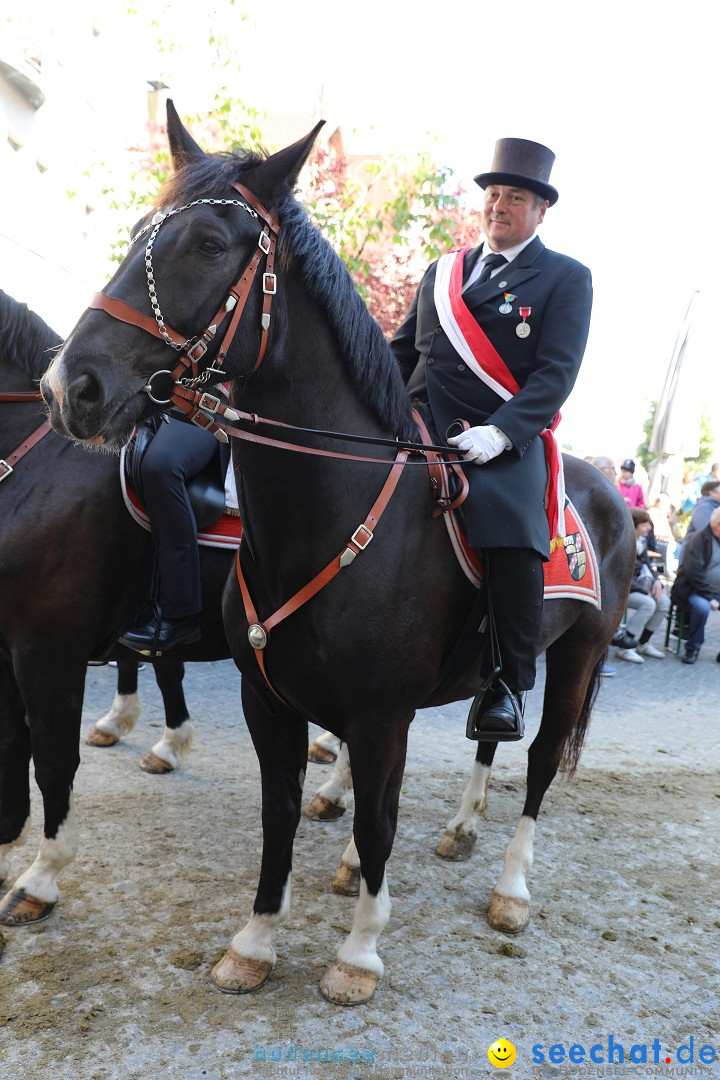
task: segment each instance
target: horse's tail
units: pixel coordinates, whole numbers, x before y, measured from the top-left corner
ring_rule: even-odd
[[[608,649],[606,649],[596,664],[590,677],[584,701],[577,720],[567,737],[563,746],[559,768],[569,779],[573,777],[578,765],[592,711],[601,684],[600,670],[607,658]]]

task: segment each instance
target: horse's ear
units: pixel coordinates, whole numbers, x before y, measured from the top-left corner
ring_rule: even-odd
[[[252,190],[267,206],[272,205],[274,196],[287,191],[292,191],[297,181],[300,171],[311,151],[316,138],[325,121],[320,120],[308,135],[282,150],[270,156],[248,174],[248,182]]]
[[[191,160],[206,156],[203,150],[195,141],[184,126],[171,100],[167,99],[166,105],[167,113],[167,131],[172,158],[176,171],[182,168]]]

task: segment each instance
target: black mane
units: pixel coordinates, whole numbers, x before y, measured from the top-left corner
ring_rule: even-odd
[[[290,196],[279,206],[279,217],[286,235],[281,234],[281,256],[286,246],[292,257],[303,260],[305,282],[311,295],[323,307],[344,354],[355,385],[363,402],[396,434],[403,439],[418,439],[418,429],[412,417],[410,401],[396,361],[380,326],[371,316],[364,301],[356,289],[344,263],[308,218],[305,209]]]
[[[419,433],[411,412],[411,405],[396,361],[381,328],[371,316],[364,301],[357,291],[343,262],[309,219],[305,210],[287,191],[276,206],[282,227],[279,248],[280,261],[286,265],[295,258],[303,261],[305,282],[311,295],[323,308],[345,356],[355,385],[363,402],[395,434],[403,439],[418,439]],[[210,154],[176,172],[161,193],[158,205],[186,203],[196,198],[212,197],[264,161],[257,153],[235,151],[231,154]]]
[[[38,381],[48,367],[52,357],[51,353],[62,344],[63,338],[49,327],[42,318],[22,303],[0,290],[0,335],[2,358],[27,372],[33,381]]]

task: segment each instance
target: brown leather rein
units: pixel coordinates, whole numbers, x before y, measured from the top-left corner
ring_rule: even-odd
[[[200,370],[200,365],[217,334],[218,328],[229,312],[233,315],[216,356],[221,365],[228,353],[262,258],[267,260],[262,280],[263,294],[260,347],[253,371],[258,369],[266,354],[273,298],[278,290],[273,266],[280,225],[247,188],[237,183],[232,185],[249,205],[239,204],[264,222],[256,248],[237,282],[231,287],[226,301],[203,332],[188,340],[166,325],[157,303],[151,257],[152,244],[165,218],[188,207],[157,214],[143,231],[153,228],[147,244],[145,258],[153,319],[123,301],[97,293],[88,305],[162,339],[179,353],[175,368],[159,370],[150,376],[144,390],[156,404],[173,404],[195,424],[207,430],[227,444],[230,436],[260,445],[318,456],[377,464],[391,464],[381,458],[342,453],[286,442],[230,426],[240,420],[305,434],[392,447],[397,452],[381,492],[364,520],[354,531],[341,551],[317,575],[264,621],[259,618],[242,571],[239,548],[236,559],[237,575],[249,628],[247,637],[255,653],[260,670],[271,692],[282,701],[267,675],[263,653],[271,630],[306,603],[366,548],[407,464],[421,464],[429,470],[432,497],[437,501],[436,517],[460,505],[467,495],[468,482],[451,449],[430,443],[428,433],[420,415],[413,413],[426,443],[413,443],[304,428],[233,409],[211,394],[196,387],[225,373],[213,366]],[[442,467],[453,468],[458,483],[454,493],[443,496]],[[169,378],[173,385],[168,397],[159,397],[155,382],[161,377]],[[207,199],[195,202],[226,203],[236,201]],[[422,455],[424,460],[409,460],[411,454]]]
[[[51,425],[49,420],[45,420],[24,442],[5,458],[0,458],[0,482],[7,478],[12,472],[20,459],[50,432]],[[27,403],[43,401],[42,395],[36,391],[29,391],[25,392],[0,392],[0,402],[13,403]]]

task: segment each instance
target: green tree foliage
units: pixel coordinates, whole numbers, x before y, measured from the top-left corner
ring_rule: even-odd
[[[327,240],[340,255],[371,311],[386,332],[391,334],[402,318],[428,262],[445,251],[476,240],[478,214],[467,209],[464,191],[452,183],[452,171],[436,164],[428,152],[419,152],[413,159],[389,157],[381,162],[370,161],[351,172],[346,161],[320,145],[314,152],[301,178],[301,200]],[[103,188],[109,211],[116,223],[116,238],[110,247],[110,269],[126,255],[130,227],[155,204],[157,194],[173,170],[164,126],[147,124],[147,145],[129,149],[126,175],[109,171]],[[184,118],[197,142],[211,151],[229,151],[236,147],[263,152],[276,150],[264,140],[261,120],[240,101],[217,101],[210,114]]]

